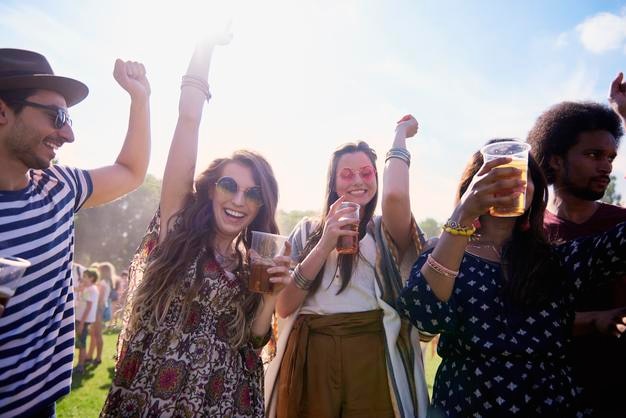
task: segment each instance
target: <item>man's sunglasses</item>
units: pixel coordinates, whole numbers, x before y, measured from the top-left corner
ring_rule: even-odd
[[[374,168],[368,165],[369,166],[364,166],[358,169],[359,170],[355,170],[348,168],[343,168],[339,173],[339,177],[343,180],[351,181],[355,179],[357,172],[361,178],[365,181],[371,181],[374,177],[376,172]]]
[[[14,101],[14,103],[32,107],[44,110],[52,116],[54,117],[53,121],[55,129],[60,129],[66,124],[71,127],[72,125],[72,121],[67,110],[53,105],[45,105],[38,103],[32,102],[25,100],[21,100],[17,101]]]
[[[221,193],[224,197],[233,198],[239,191],[239,186],[235,180],[231,177],[226,176],[219,178],[215,184],[217,192]],[[244,196],[247,203],[258,208],[259,207],[263,206],[263,197],[261,187],[257,186],[253,186],[243,191]]]

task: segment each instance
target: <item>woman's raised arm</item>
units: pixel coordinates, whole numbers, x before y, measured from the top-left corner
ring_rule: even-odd
[[[159,239],[161,243],[166,235],[171,217],[182,208],[186,196],[192,190],[197,156],[199,128],[204,104],[210,97],[208,82],[208,76],[213,50],[216,45],[224,45],[228,43],[232,36],[229,31],[198,45],[195,50],[188,66],[187,73],[182,77],[179,105],[179,115],[169,152],[163,178],[160,203],[161,217],[161,226]]]
[[[382,214],[385,227],[391,234],[401,255],[410,244],[411,236],[411,213],[409,193],[409,176],[410,154],[406,148],[406,139],[414,136],[418,129],[418,123],[414,117],[406,114],[397,124],[393,144],[386,156],[385,167],[383,177],[382,204]]]

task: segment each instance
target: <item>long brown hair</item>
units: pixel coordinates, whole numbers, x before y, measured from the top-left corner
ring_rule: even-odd
[[[99,273],[100,279],[104,281],[109,285],[110,289],[114,288],[116,274],[116,270],[113,264],[109,262],[98,262],[97,266]]]
[[[240,150],[233,153],[231,157],[214,160],[205,171],[196,178],[193,191],[186,196],[183,208],[170,219],[173,224],[164,241],[158,245],[149,261],[142,281],[137,290],[131,316],[130,329],[134,330],[139,320],[147,320],[149,326],[156,326],[164,320],[175,295],[181,291],[179,287],[182,278],[193,266],[195,260],[201,263],[214,256],[213,239],[216,233],[216,229],[211,196],[226,164],[235,162],[250,168],[255,182],[262,190],[263,203],[254,219],[236,238],[235,245],[238,262],[235,273],[239,278],[247,277],[248,271],[243,251],[248,251],[252,230],[273,233],[278,233],[278,227],[275,221],[275,215],[278,197],[278,187],[270,165],[263,157],[252,151]],[[229,340],[233,348],[241,347],[249,339],[249,329],[256,309],[261,300],[258,294],[245,291],[243,297],[235,302],[235,316],[228,325]],[[177,325],[180,328],[188,314],[191,302],[202,285],[202,268],[195,266],[196,276],[191,287],[186,291],[181,313]]]
[[[528,210],[522,215],[517,217],[512,237],[503,247],[501,263],[505,281],[503,291],[507,300],[520,307],[535,307],[546,303],[563,282],[563,272],[545,236],[543,225],[543,220],[548,198],[547,182],[541,168],[533,157],[529,154],[528,168],[529,176],[534,184],[534,193]],[[483,165],[483,155],[478,151],[472,157],[465,169],[460,181],[456,200],[459,201],[469,186],[473,178]],[[514,139],[491,139],[487,144],[510,140]]]
[[[325,205],[322,212],[320,223],[313,231],[307,241],[301,257],[301,261],[306,257],[319,241],[322,235],[324,226],[329,213],[330,207],[339,197],[336,191],[337,168],[339,160],[343,155],[354,153],[363,152],[370,160],[374,168],[376,167],[376,161],[377,157],[375,152],[364,140],[357,143],[346,143],[335,150],[333,154],[328,168],[325,198]],[[348,285],[350,281],[353,268],[358,259],[359,254],[351,255],[343,255],[338,255],[338,267],[340,274],[341,282],[341,286],[337,293],[341,293]],[[373,215],[376,208],[378,197],[378,187],[376,193],[363,209],[363,216],[359,224],[359,240],[365,237],[367,226]],[[317,275],[311,288],[312,293],[320,286],[325,267],[325,265]],[[375,169],[375,175],[377,186],[378,184],[378,173]]]

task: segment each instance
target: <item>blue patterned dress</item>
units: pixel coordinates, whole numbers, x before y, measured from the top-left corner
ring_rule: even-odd
[[[500,264],[488,261],[468,253],[464,255],[451,297],[447,302],[439,301],[420,272],[428,254],[423,254],[414,266],[407,286],[399,299],[399,311],[421,330],[433,333],[441,333],[438,349],[442,362],[437,372],[433,393],[433,408],[439,411],[432,416],[465,417],[576,417],[575,388],[566,358],[566,348],[569,343],[574,312],[574,302],[585,281],[614,277],[626,273],[624,222],[604,234],[569,242],[554,248],[568,277],[557,296],[540,308],[524,312],[512,308],[503,302],[502,293],[503,281]]]

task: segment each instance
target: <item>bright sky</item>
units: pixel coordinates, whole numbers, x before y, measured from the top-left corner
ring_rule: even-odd
[[[609,84],[618,71],[626,69],[626,2],[618,1],[573,2],[569,1],[397,1],[393,0],[241,1],[179,0],[170,2],[109,0],[104,2],[59,0],[39,1],[3,0],[0,6],[0,38],[4,47],[31,49],[46,55],[57,74],[72,76],[86,83],[92,91],[85,101],[71,109],[77,142],[65,145],[58,155],[62,163],[90,169],[113,162],[122,144],[126,128],[129,99],[110,74],[116,57],[144,62],[152,87],[152,152],[149,172],[161,178],[176,119],[180,80],[197,39],[232,19],[233,43],[215,52],[210,77],[213,100],[206,108],[201,133],[198,169],[205,167],[210,160],[242,147],[260,150],[273,165],[280,187],[280,207],[284,210],[321,208],[329,154],[344,141],[365,140],[378,151],[381,173],[385,154],[391,144],[396,120],[410,112],[420,121],[420,133],[407,144],[412,153],[411,180],[412,209],[419,220],[429,216],[444,221],[451,211],[457,181],[469,155],[490,137],[525,137],[534,120],[546,107],[563,100],[593,100],[605,102]],[[614,166],[619,191],[626,197],[626,158],[622,152]]]

